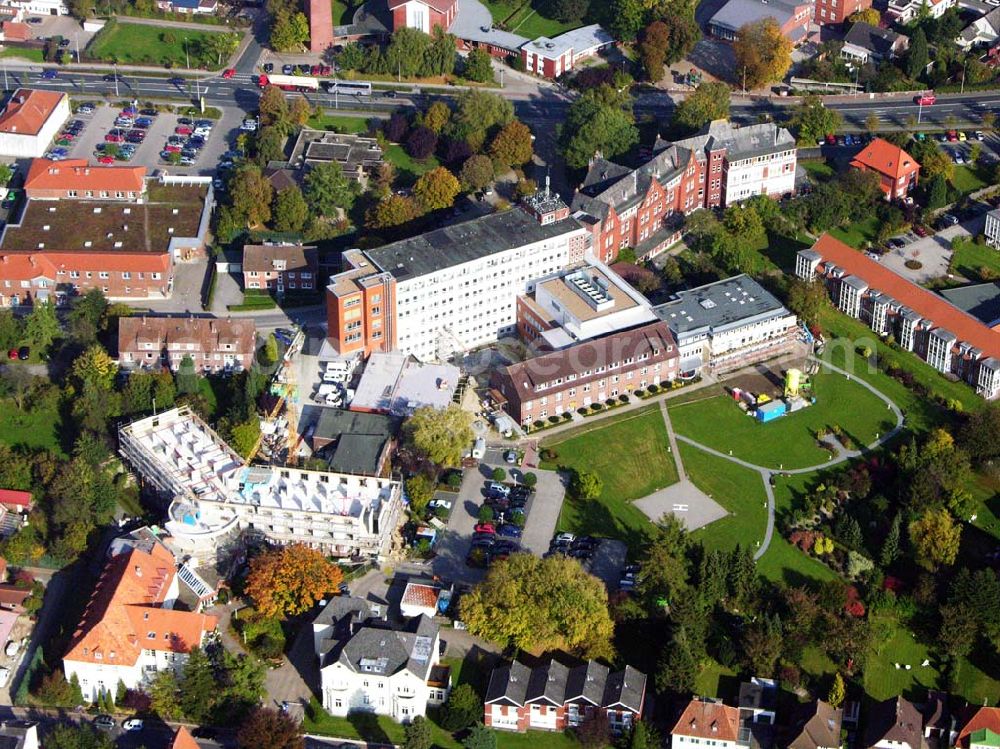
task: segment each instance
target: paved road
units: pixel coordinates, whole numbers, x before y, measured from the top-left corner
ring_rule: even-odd
[[[861,450],[847,450],[840,448],[838,456],[826,462],[803,468],[776,471],[706,446],[682,435],[676,435],[676,439],[717,457],[727,460],[759,473],[763,481],[768,500],[768,515],[766,531],[754,558],[759,560],[766,552],[773,536],[775,505],[775,500],[771,484],[772,477],[776,474],[804,474],[831,467],[860,456],[879,447],[895,437],[903,427],[903,414],[893,401],[868,382],[858,377],[853,380],[874,394],[886,403],[896,417],[896,425],[889,431]],[[822,360],[813,359],[819,364],[850,379],[854,376],[849,372]]]

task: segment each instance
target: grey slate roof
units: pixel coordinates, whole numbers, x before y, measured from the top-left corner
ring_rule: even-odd
[[[890,30],[881,28],[862,22],[856,22],[844,37],[844,44],[850,44],[886,58],[890,57],[894,51],[894,46],[902,36]]]
[[[605,707],[619,706],[637,713],[642,710],[647,676],[629,665],[621,671],[610,672],[608,668],[594,661],[590,661],[571,668],[550,659],[546,664],[531,668],[517,661],[497,667],[492,672],[485,700],[486,704],[504,704],[522,706],[529,703],[546,702],[558,706],[581,700],[587,700],[596,706]]]
[[[943,290],[939,292],[947,301],[991,327],[1000,320],[1000,282],[985,283]]]
[[[720,281],[677,293],[675,299],[653,308],[654,313],[668,324],[673,332],[678,335],[704,328],[714,329],[721,328],[758,316],[788,313],[783,305],[757,282],[744,274]]]
[[[427,274],[536,242],[552,239],[578,228],[579,224],[572,217],[544,225],[521,209],[512,209],[442,228],[367,251],[366,255],[380,270],[390,273],[399,281]]]
[[[326,658],[323,665],[337,662],[357,673],[370,673],[384,676],[394,674],[404,669],[408,670],[425,682],[430,674],[434,646],[439,627],[430,619],[422,615],[410,622],[405,630],[395,630],[370,626],[360,627],[350,638],[335,645]]]
[[[817,749],[821,747],[837,747],[841,745],[842,709],[834,708],[826,702],[818,700],[809,703],[801,704],[796,707],[787,725],[782,731],[780,745],[792,749]]]
[[[337,441],[329,461],[330,471],[374,475],[378,468],[379,459],[387,443],[398,435],[401,421],[398,417],[328,408],[324,408],[314,429],[313,440]]]
[[[767,18],[774,18],[781,27],[794,16],[794,5],[780,0],[769,0],[765,3],[760,0],[729,0],[709,21],[709,26],[717,26],[736,31],[746,24],[751,23]]]
[[[920,749],[922,740],[922,716],[914,705],[903,697],[897,697],[874,704],[867,710],[866,725],[862,747],[873,747],[881,741],[891,741],[909,745],[910,749]]]

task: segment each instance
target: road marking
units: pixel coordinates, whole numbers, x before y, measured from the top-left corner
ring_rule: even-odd
[[[689,504],[673,504],[673,512],[687,512],[689,509]]]

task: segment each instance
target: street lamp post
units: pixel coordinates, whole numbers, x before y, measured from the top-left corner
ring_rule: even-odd
[[[183,43],[185,53],[186,63],[186,68],[190,70],[190,63],[188,49],[187,38],[185,35]]]
[[[114,66],[114,71],[113,76],[114,74],[115,94],[116,98],[119,97],[119,83],[117,69],[117,64],[115,61]]]

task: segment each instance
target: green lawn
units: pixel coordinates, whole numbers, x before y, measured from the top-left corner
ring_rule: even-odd
[[[348,25],[352,23],[354,14],[360,4],[344,2],[343,0],[331,0],[332,14],[332,23],[334,27],[344,25]]]
[[[953,186],[964,195],[978,190],[987,186],[988,182],[981,178],[975,169],[965,165],[956,165],[954,168],[954,176],[952,182]]]
[[[1000,251],[987,245],[968,240],[956,243],[950,266],[952,271],[974,281],[992,280],[1000,276]]]
[[[723,697],[723,693],[729,691],[728,684],[737,680],[736,672],[711,659],[709,663],[703,665],[695,681],[695,693],[700,696]]]
[[[407,154],[403,146],[396,144],[389,144],[384,153],[385,159],[394,165],[403,184],[411,184],[421,175],[439,166],[439,162],[433,155],[422,161],[415,160]]]
[[[794,271],[795,261],[798,251],[812,247],[813,241],[804,234],[797,237],[768,232],[768,245],[760,251],[774,269],[789,272]]]
[[[14,58],[27,60],[33,62],[40,63],[44,63],[44,53],[42,49],[11,47],[7,47],[0,52],[0,58]]]
[[[93,59],[126,64],[153,64],[166,66],[185,67],[188,58],[185,54],[185,43],[188,53],[193,53],[211,35],[219,32],[170,28],[161,26],[135,23],[118,22],[110,29],[97,35],[88,46],[85,55]],[[195,55],[191,54],[192,62]]]
[[[762,424],[739,408],[736,402],[726,395],[695,403],[672,407],[669,412],[676,432],[707,446],[764,467],[776,469],[802,468],[823,463],[831,457],[829,451],[818,446],[815,436],[819,429],[839,425],[857,446],[868,444],[895,425],[895,419],[882,401],[870,391],[838,374],[822,371],[812,378],[816,404],[797,412],[786,415],[771,423]]]
[[[495,23],[502,23],[523,5],[527,5],[529,3],[523,2],[499,0],[482,0],[482,4],[488,8]]]
[[[932,666],[922,667],[921,663],[932,656],[926,645],[917,642],[910,631],[892,618],[880,614],[872,617],[872,626],[888,635],[880,648],[876,645],[877,652],[871,653],[866,664],[864,679],[865,690],[873,699],[882,700],[901,694],[909,696],[923,688],[937,683],[941,674]],[[894,668],[896,663],[912,666],[910,670]]]
[[[405,727],[388,717],[362,713],[357,713],[346,718],[329,716],[314,697],[307,706],[303,729],[307,732],[383,744],[390,743],[399,745],[404,742]],[[522,734],[499,731],[495,733],[497,738],[497,749],[527,749],[531,747],[544,746],[548,749],[576,749],[581,745],[571,733],[562,734],[532,731]],[[431,715],[432,743],[438,749],[461,749],[462,744],[449,733],[437,725]]]
[[[31,448],[44,448],[58,455],[64,454],[60,443],[60,429],[61,419],[57,408],[47,409],[35,408],[19,411],[10,399],[5,399],[0,406],[0,442],[13,446],[23,446]]]
[[[506,22],[511,32],[527,37],[532,40],[542,36],[552,38],[583,25],[582,21],[574,21],[563,23],[541,15],[529,4],[524,6]]]
[[[845,228],[837,228],[830,230],[830,234],[839,240],[855,248],[861,248],[866,242],[875,243],[880,223],[878,219],[873,217],[862,222],[852,224]]]
[[[361,116],[343,116],[322,114],[309,119],[307,123],[308,127],[321,130],[327,130],[340,133],[346,133],[355,134],[368,132],[368,126],[369,118]]]
[[[739,545],[755,549],[764,536],[767,521],[766,496],[762,478],[758,472],[745,468],[725,459],[711,455],[691,445],[680,443],[679,447],[685,471],[693,484],[730,512],[727,516],[693,532],[692,537],[702,543],[706,548],[730,550]]]
[[[678,481],[677,474],[659,404],[614,417],[610,417],[542,442],[542,447],[556,451],[557,458],[542,462],[541,469],[553,469],[559,467],[591,471],[599,475],[603,482],[603,489],[596,501],[580,502],[568,498],[564,501],[558,525],[559,529],[623,539],[633,550],[642,545],[651,521],[631,502]]]
[[[800,160],[798,163],[806,172],[814,183],[824,182],[830,179],[836,174],[836,170],[825,160],[821,159],[810,159],[808,160]]]

